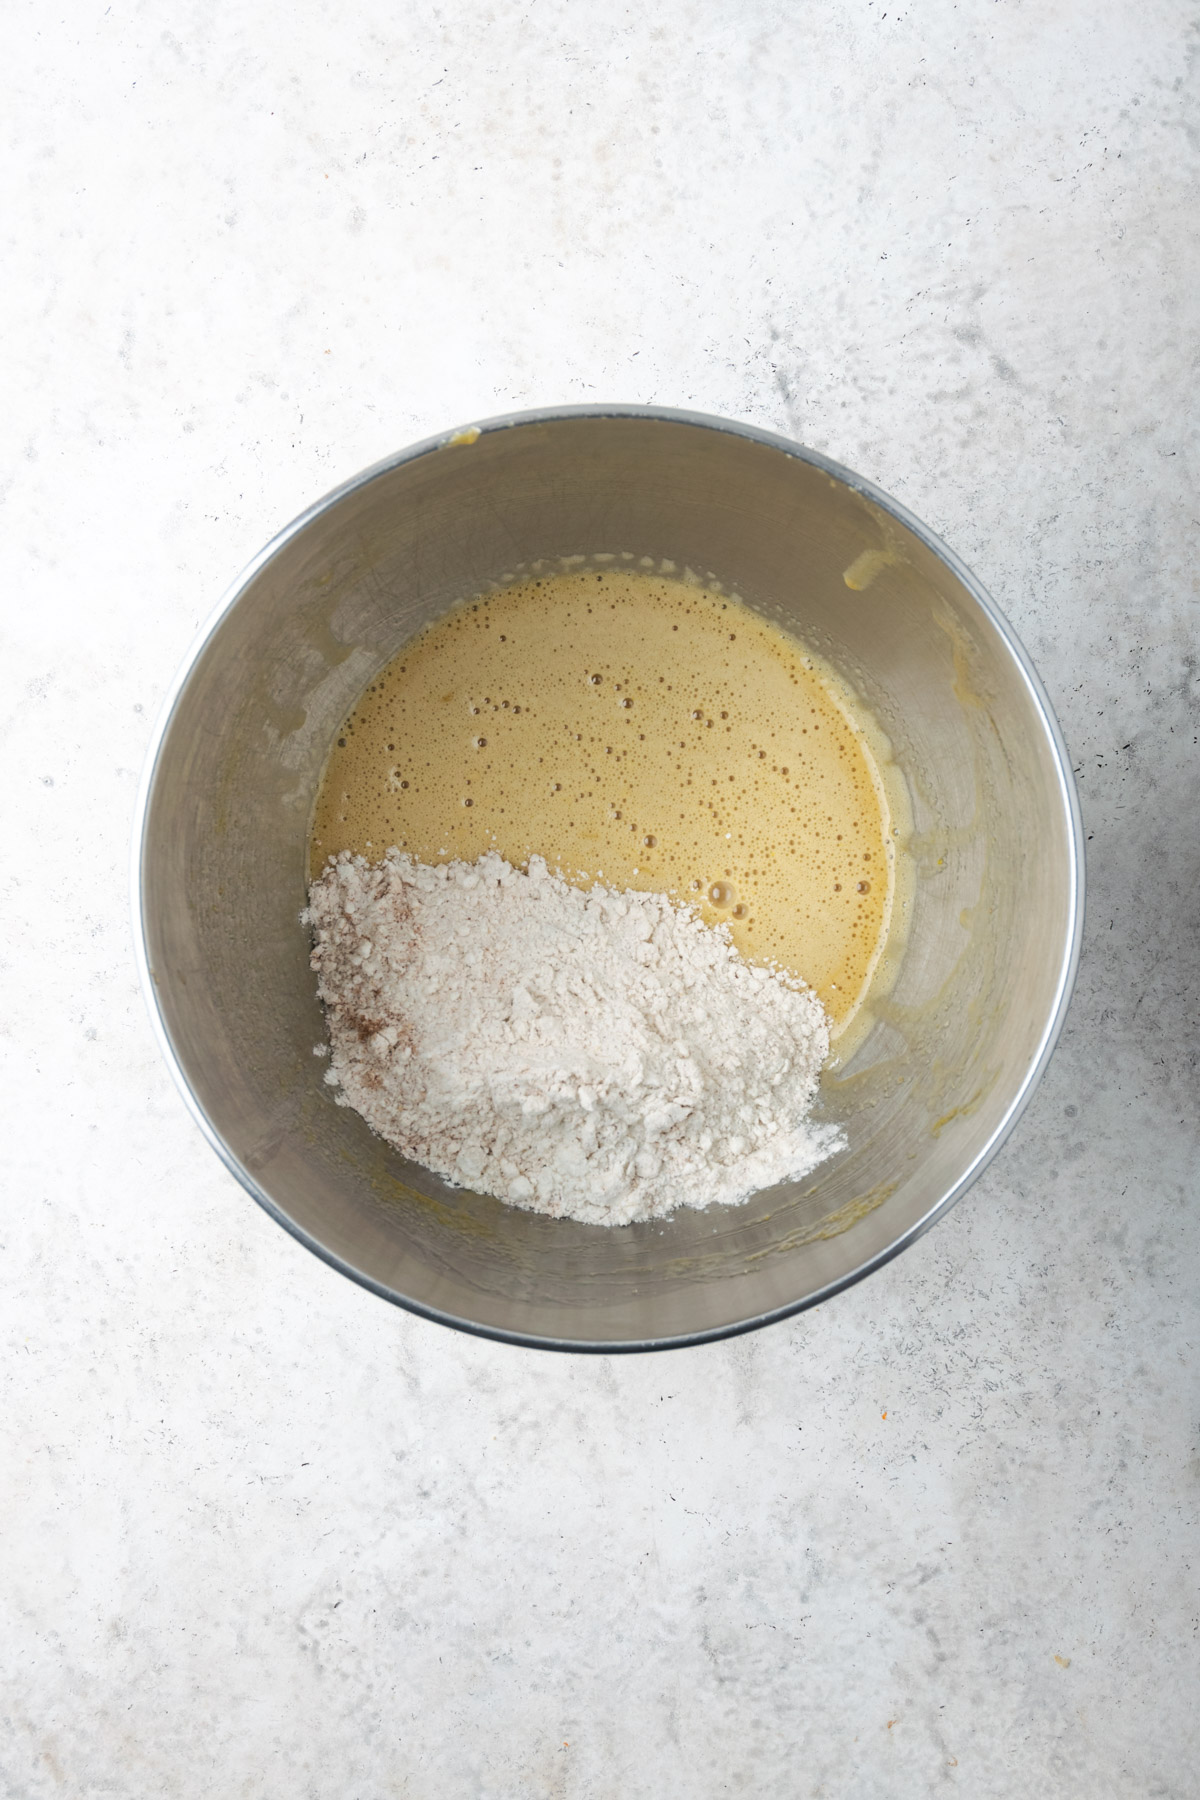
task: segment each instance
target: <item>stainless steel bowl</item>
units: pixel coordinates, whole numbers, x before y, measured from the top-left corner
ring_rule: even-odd
[[[188,1105],[225,1164],[274,1218],[331,1264],[382,1296],[449,1325],[533,1345],[605,1352],[680,1345],[750,1329],[817,1302],[893,1257],[950,1207],[993,1156],[1029,1098],[1059,1032],[1075,974],[1082,918],[1082,847],[1077,802],[1062,738],[1029,659],[977,581],[927,529],[869,483],[801,446],[747,427],[693,414],[621,406],[514,415],[413,447],[367,470],[312,507],[267,546],[231,591],[176,682],[150,757],[139,807],[135,907],[139,955],[156,1029]],[[894,988],[852,1062],[822,1083],[823,1114],[844,1124],[848,1148],[806,1182],[764,1191],[743,1207],[681,1212],[668,1221],[609,1230],[525,1213],[448,1185],[394,1153],[350,1110],[335,1106],[311,1049],[324,1036],[304,928],[306,834],[319,775],[335,728],[368,680],[416,630],[458,601],[531,560],[627,551],[710,572],[819,649],[866,701],[890,738],[912,802],[914,886],[904,958]]]

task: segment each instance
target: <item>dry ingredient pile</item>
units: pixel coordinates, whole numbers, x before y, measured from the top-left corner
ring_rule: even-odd
[[[663,1217],[681,1207],[740,1202],[762,1188],[804,1176],[841,1144],[837,1129],[807,1119],[828,1047],[828,1017],[812,990],[739,956],[727,925],[713,926],[663,894],[571,886],[535,854],[524,873],[493,852],[476,860],[427,865],[394,848],[377,864],[343,851],[312,884],[306,921],[314,932],[313,964],[327,1013],[333,1059],[324,1079],[390,1144],[446,1179],[531,1210],[607,1226]]]

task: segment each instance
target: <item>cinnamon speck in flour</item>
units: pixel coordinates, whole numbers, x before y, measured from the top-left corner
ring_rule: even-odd
[[[494,854],[430,867],[392,849],[379,864],[343,852],[312,884],[306,915],[332,1047],[325,1080],[375,1131],[406,1155],[450,1181],[550,1215],[610,1226],[667,1216],[679,1207],[741,1202],[761,1188],[802,1177],[842,1145],[838,1130],[809,1118],[828,1044],[828,1020],[816,995],[778,972],[744,961],[725,926],[710,926],[662,894],[574,888],[535,856],[523,872]]]

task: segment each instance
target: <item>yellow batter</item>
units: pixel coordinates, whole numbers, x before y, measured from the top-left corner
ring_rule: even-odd
[[[518,866],[535,852],[573,881],[664,892],[698,905],[708,922],[727,921],[744,956],[781,965],[814,987],[837,1028],[857,1009],[884,944],[894,885],[893,839],[884,788],[862,724],[831,672],[794,640],[735,600],[665,576],[592,568],[527,581],[461,605],[419,635],[372,682],[339,732],[318,795],[310,847],[311,874],[343,848],[377,859],[393,844],[425,862],[472,860],[493,849]]]

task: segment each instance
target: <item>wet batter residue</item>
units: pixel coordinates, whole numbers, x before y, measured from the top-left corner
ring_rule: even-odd
[[[837,1028],[857,1009],[884,944],[892,901],[894,846],[884,785],[853,701],[827,667],[795,640],[736,600],[679,580],[620,569],[591,568],[526,581],[460,605],[416,637],[371,683],[338,733],[318,796],[310,845],[310,874],[344,848],[377,859],[393,845],[428,863],[474,859],[492,849],[517,866],[536,853],[574,882],[662,892],[697,905],[707,922],[728,922],[738,949],[751,960],[776,962],[813,986]]]

